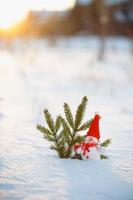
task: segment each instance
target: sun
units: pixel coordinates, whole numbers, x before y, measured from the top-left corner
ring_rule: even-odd
[[[14,25],[24,18],[26,16],[27,12],[27,10],[25,6],[23,6],[19,5],[20,0],[0,0],[0,29],[7,29]]]
[[[74,6],[76,0],[0,0],[0,29],[8,29],[25,18],[30,10],[42,10],[55,11],[59,11],[64,10],[70,8]]]
[[[7,14],[3,12],[0,11],[0,29],[9,29],[14,25],[23,19],[26,15],[26,13],[18,13],[17,16],[15,12],[15,15],[13,12],[8,14],[10,14],[10,18],[9,15],[7,18]]]

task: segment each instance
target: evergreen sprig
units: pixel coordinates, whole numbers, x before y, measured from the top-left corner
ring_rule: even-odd
[[[70,136],[71,134],[71,130],[67,121],[62,117],[61,116],[61,121],[64,132],[67,132]]]
[[[71,128],[74,129],[74,122],[71,110],[68,104],[66,103],[64,103],[64,110],[65,116]]]
[[[106,140],[101,143],[100,144],[101,147],[107,147],[111,144],[111,140],[112,139],[108,138]],[[101,160],[105,159],[109,159],[110,158],[106,155],[102,154],[100,154],[100,158]]]
[[[83,131],[88,129],[92,121],[93,120],[90,120],[86,122],[80,126],[77,130],[78,131]]]
[[[37,129],[43,133],[45,139],[53,143],[51,144],[50,148],[53,150],[57,151],[58,154],[60,158],[67,158],[71,157],[72,147],[77,143],[83,142],[85,138],[85,136],[78,135],[76,134],[80,131],[86,130],[90,126],[91,120],[86,122],[82,124],[83,119],[85,112],[88,100],[89,99],[85,96],[82,100],[78,107],[75,116],[75,120],[74,118],[71,111],[70,106],[66,103],[64,103],[64,110],[65,118],[64,118],[60,115],[56,117],[55,124],[51,115],[48,110],[49,109],[44,109],[44,114],[46,122],[47,122],[48,128],[45,127],[40,125],[37,125]]]
[[[40,125],[37,125],[37,129],[43,133],[43,137],[47,140],[53,143],[52,144],[50,147],[52,150],[56,150],[60,158],[63,158],[64,156],[65,149],[65,145],[63,144],[65,144],[64,139],[65,137],[64,132],[60,131],[61,123],[61,117],[59,116],[58,115],[54,124],[54,121],[51,115],[47,109],[44,109],[44,114],[46,122],[47,122],[48,128],[45,127]],[[63,148],[64,145],[64,150]]]
[[[82,101],[79,105],[76,112],[75,119],[75,129],[74,127],[75,131],[77,131],[82,122],[85,112],[88,100],[89,99],[85,96],[86,97],[83,97]]]
[[[58,132],[59,128],[60,130],[61,124],[61,117],[59,116],[57,116],[55,124],[55,132]]]
[[[108,138],[99,145],[103,147],[108,147],[111,143],[111,139],[109,138]]]
[[[85,136],[81,136],[80,134],[80,136],[78,135],[76,136],[75,137],[73,142],[74,144],[79,143],[79,144],[83,142],[84,142],[86,137]]]
[[[71,156],[72,147],[77,143],[83,141],[83,136],[78,135],[78,137],[77,138],[77,134],[80,130],[81,131],[85,130],[90,127],[89,126],[91,121],[88,121],[84,123],[81,125],[85,112],[88,100],[88,99],[85,95],[82,100],[78,107],[75,116],[75,120],[74,117],[73,118],[72,113],[70,107],[67,103],[64,103],[64,106],[65,120],[62,116],[62,123],[64,130],[66,130],[68,129],[69,134],[71,138],[70,138],[66,155],[66,159],[67,158]],[[69,130],[68,128],[69,126]]]
[[[49,109],[44,109],[44,115],[49,128],[52,132],[56,131],[54,129],[54,122],[51,115],[48,110]]]
[[[107,155],[101,154],[100,153],[100,158],[101,160],[105,159],[109,159]]]

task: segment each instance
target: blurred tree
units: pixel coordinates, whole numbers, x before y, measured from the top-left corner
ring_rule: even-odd
[[[91,4],[91,14],[95,24],[96,28],[96,29],[100,29],[96,31],[99,32],[100,42],[99,50],[98,55],[98,59],[101,60],[104,58],[105,50],[105,42],[107,31],[109,19],[108,14],[108,10],[107,6],[105,2],[105,0],[93,0]]]

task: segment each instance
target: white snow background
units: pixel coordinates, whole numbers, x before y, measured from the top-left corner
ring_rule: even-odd
[[[97,54],[99,42],[96,38],[84,37],[77,37],[68,39],[59,39],[54,46],[50,46],[46,40],[15,40],[7,50],[1,40],[0,45],[0,200],[102,200],[133,200],[133,61],[129,52],[130,44],[128,40],[124,38],[109,38],[106,42],[106,52],[104,61],[97,61]],[[88,96],[88,105],[85,117],[85,120],[92,118],[95,111],[98,111],[102,117],[100,121],[101,141],[109,137],[112,139],[112,143],[108,149],[109,160],[96,160],[85,161],[65,159],[59,159],[54,151],[49,149],[49,143],[43,139],[42,135],[36,128],[36,124],[39,123],[46,125],[43,115],[43,111],[44,107],[48,108],[54,117],[59,113],[63,114],[63,103],[68,102],[74,111],[84,95]]]

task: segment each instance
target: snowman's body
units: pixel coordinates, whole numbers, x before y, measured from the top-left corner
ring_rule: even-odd
[[[85,142],[87,147],[86,150],[81,153],[82,158],[85,159],[98,159],[100,158],[99,151],[99,143],[97,139],[97,138],[91,136],[87,136],[86,139],[86,141]]]
[[[100,159],[100,155],[98,149],[94,147],[91,147],[89,150],[89,151],[87,155],[88,160],[89,159],[93,159],[97,160]]]
[[[99,143],[97,139],[97,138],[89,136],[87,136],[85,142],[78,146],[75,150],[75,151],[76,154],[80,154],[82,159],[84,160],[87,159],[100,159],[99,147]]]

